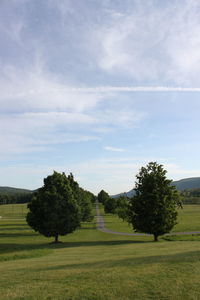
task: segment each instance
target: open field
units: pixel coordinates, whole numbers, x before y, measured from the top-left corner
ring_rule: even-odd
[[[186,241],[175,240],[171,241],[162,240],[158,243],[152,242],[152,237],[136,237],[112,235],[96,231],[95,223],[83,224],[83,228],[65,237],[60,237],[63,243],[57,245],[51,244],[51,240],[37,234],[28,227],[24,218],[25,206],[14,205],[11,214],[9,205],[6,206],[0,206],[0,215],[4,217],[0,221],[0,299],[47,300],[55,299],[76,300],[113,300],[118,299],[122,300],[135,299],[200,299],[200,287],[199,283],[200,273],[200,240],[192,240],[193,236],[188,236]],[[194,220],[194,229],[190,223],[190,229],[196,230],[198,215],[196,206],[188,208],[188,215],[186,209],[181,219],[186,223],[182,228],[187,227],[188,219]],[[111,227],[112,219],[105,225]],[[115,231],[119,229],[116,224]],[[189,214],[194,214],[191,219]]]
[[[1,216],[5,219],[11,218],[12,219],[24,219],[26,215],[28,210],[27,209],[27,204],[10,204],[6,205],[0,205],[0,216]]]
[[[185,205],[184,204],[183,209],[178,209],[178,215],[177,224],[174,228],[172,232],[194,231],[200,231],[200,205]],[[118,218],[116,215],[108,214],[105,215],[104,212],[103,208],[101,208],[101,214],[103,214],[106,225],[106,227],[110,229],[110,230],[114,230],[120,232],[124,232],[133,233],[133,229],[132,228],[127,222],[123,222],[122,219]]]

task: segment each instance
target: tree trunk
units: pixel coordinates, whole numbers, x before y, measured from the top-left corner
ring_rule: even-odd
[[[55,241],[53,242],[58,243],[58,234],[55,234]]]
[[[157,242],[158,240],[158,235],[156,234],[154,234],[154,241]]]

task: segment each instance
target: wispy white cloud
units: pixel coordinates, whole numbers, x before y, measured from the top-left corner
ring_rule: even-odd
[[[108,151],[119,152],[123,152],[126,150],[122,148],[120,148],[109,146],[105,146],[102,148]]]
[[[62,153],[64,157],[75,159],[76,154],[79,161],[76,165],[70,165],[70,169],[80,177],[86,188],[98,188],[99,182],[111,193],[125,191],[134,185],[134,175],[143,164],[151,160],[137,157],[137,160],[120,159],[123,153],[130,153],[130,148],[142,154],[159,153],[164,157],[170,152],[171,145],[168,136],[172,130],[179,154],[182,148],[193,157],[191,148],[197,149],[192,142],[191,134],[194,125],[198,129],[198,95],[191,93],[200,91],[200,3],[195,0],[156,1],[152,0],[146,1],[144,6],[143,1],[88,1],[87,5],[82,1],[63,0],[65,1],[48,0],[41,4],[37,1],[25,0],[10,0],[1,2],[0,19],[0,39],[1,45],[0,54],[0,118],[1,164],[5,157],[22,162],[24,157],[37,160],[46,155],[46,160],[51,160],[49,153],[55,151],[54,165],[35,174],[36,166],[24,167],[20,165],[7,170],[2,169],[2,179],[5,173],[9,183],[9,174],[13,172],[13,178],[22,176],[24,183],[29,175],[36,183],[38,176],[48,175],[52,168],[63,171],[62,165],[56,164],[57,154]],[[100,150],[101,145],[107,145],[107,151],[124,150],[111,145],[123,145],[127,152],[117,151],[114,156],[120,156],[117,161],[95,159],[95,149]],[[169,166],[170,174],[179,176],[197,174],[198,171],[176,166]],[[183,136],[183,130],[186,126],[185,140],[189,136],[190,149],[180,146],[177,141]],[[191,98],[189,106],[184,104],[189,101],[184,93],[188,93]],[[153,140],[148,137],[152,131],[157,138]],[[177,152],[168,155],[177,157]],[[71,149],[78,149],[75,155]],[[193,134],[198,141],[198,133]],[[71,143],[85,143],[82,149],[82,145]],[[100,156],[107,154],[103,150]],[[167,146],[163,145],[168,138]],[[192,109],[197,113],[191,114]],[[70,164],[67,158],[66,165]],[[84,163],[79,163],[82,158]],[[159,92],[163,93],[161,98]],[[188,119],[192,117],[194,121]]]
[[[21,71],[20,69],[11,67],[12,68],[5,68],[4,72],[4,78],[0,82],[1,95],[0,96],[1,110],[13,110],[17,108],[21,110],[59,110],[72,110],[78,112],[90,109],[96,106],[101,99],[101,95],[93,93],[92,95],[86,93],[82,93],[81,89],[74,89],[66,86],[66,84],[59,77],[44,71],[42,66],[40,66],[39,70],[33,66],[33,68]]]
[[[2,157],[9,156],[10,154],[40,151],[47,151],[49,146],[59,144],[63,144],[71,142],[86,142],[101,139],[95,134],[86,130],[82,132],[82,128],[95,124],[96,120],[91,116],[85,114],[77,113],[55,112],[48,112],[44,113],[27,113],[2,115],[0,122],[0,127],[4,129],[0,133],[1,146],[0,151]]]
[[[200,92],[200,87],[194,87],[172,86],[108,86],[86,87],[65,87],[61,86],[56,88],[49,87],[51,88],[40,88],[24,89],[17,93],[11,92],[6,93],[1,95],[1,97],[8,100],[14,98],[16,99],[21,98],[26,98],[41,97],[48,96],[50,99],[54,97],[58,97],[58,99],[66,97],[65,103],[66,107],[73,107],[74,102],[72,98],[71,102],[67,100],[67,98],[78,97],[78,93],[87,94],[92,94],[96,93],[97,95],[102,93],[125,92]],[[96,106],[93,102],[89,100],[81,103],[79,109],[84,109],[84,105]]]
[[[97,87],[92,87],[78,88],[80,87],[66,89],[63,91],[70,92],[79,92],[77,91],[84,92],[92,93],[95,92],[101,93],[114,92],[200,92],[200,87],[191,87],[173,86],[101,86]]]
[[[173,163],[165,163],[164,165],[165,167],[168,171],[168,176],[169,176],[174,179],[172,180],[177,180],[185,178],[194,177],[199,177],[200,175],[200,169],[184,168],[186,167]]]
[[[21,108],[26,108],[26,105],[33,109],[35,108],[39,109],[50,109],[54,108],[61,109],[74,109],[78,111],[81,111],[88,108],[92,108],[96,106],[101,100],[103,94],[112,93],[135,92],[200,92],[200,87],[167,86],[108,86],[86,87],[65,87],[63,83],[63,85],[57,83],[58,86],[54,88],[51,86],[57,82],[46,82],[44,87],[37,86],[37,83],[31,86],[30,90],[27,88],[31,83],[24,82],[24,86],[20,90],[20,86],[16,83],[12,84],[11,82],[2,81],[2,92],[0,96],[0,100],[3,105],[4,109],[6,104],[8,109],[9,105],[12,101],[18,102]],[[41,86],[41,78],[37,77],[38,82]],[[36,102],[33,100],[37,98],[39,100]],[[17,84],[17,87],[15,91],[15,84]],[[79,98],[79,103],[75,100]],[[6,101],[6,103],[2,103]]]
[[[166,1],[159,4],[152,0],[148,1],[144,5],[143,1],[123,1],[123,4],[119,5],[112,1],[98,1],[87,3],[67,0],[63,1],[48,0],[41,8],[43,19],[36,15],[37,5],[31,1],[20,1],[19,6],[16,5],[17,1],[12,0],[9,8],[12,16],[8,25],[6,17],[2,17],[0,22],[1,38],[3,48],[2,55],[6,58],[4,46],[20,46],[15,53],[15,59],[8,54],[8,59],[2,61],[1,70],[6,65],[31,65],[38,55],[42,55],[47,68],[60,76],[74,81],[78,85],[90,82],[100,85],[109,79],[110,83],[131,81],[135,78],[136,84],[146,85],[146,83],[158,85],[168,85],[199,86],[200,70],[200,39],[199,35],[200,27],[200,3],[195,0],[184,0]],[[6,0],[2,5],[2,15],[6,15],[8,11]],[[53,86],[51,90],[58,87]],[[30,6],[35,9],[30,10]]]
[[[101,120],[102,124],[104,124],[110,127],[111,128],[132,128],[136,127],[143,121],[147,118],[148,114],[145,112],[137,111],[132,107],[124,107],[123,102],[124,101],[121,101],[121,105],[119,107],[115,108],[114,106],[108,109],[107,108],[102,111],[104,112],[97,112],[98,117],[99,115],[99,120]]]
[[[171,82],[178,84],[182,83],[186,85],[200,85],[199,77],[200,73],[199,69],[200,63],[200,39],[199,35],[200,25],[200,3],[194,0],[186,1],[178,1],[166,2],[156,6],[154,1],[149,1],[145,3],[137,1],[133,1],[133,7],[129,6],[129,12],[114,18],[110,23],[100,27],[96,34],[100,51],[98,51],[97,58],[98,64],[101,69],[112,74],[117,73],[124,76],[133,78],[139,82],[149,81],[150,82],[160,82],[164,83]],[[120,12],[116,6],[115,13]]]
[[[32,67],[21,70],[15,67],[4,68],[1,75],[3,78],[0,82],[1,95],[0,96],[0,111],[2,116],[0,120],[0,126],[5,129],[0,134],[2,144],[1,153],[5,152],[7,156],[8,153],[44,150],[46,150],[47,145],[60,144],[77,141],[82,142],[100,139],[102,135],[121,127],[134,127],[140,123],[145,117],[145,113],[134,110],[134,107],[124,108],[122,103],[118,108],[112,105],[108,106],[107,102],[114,102],[113,88],[103,90],[96,88],[83,88],[75,87],[65,82],[58,76],[46,71],[42,59],[35,62]],[[104,93],[106,91],[106,100]]]

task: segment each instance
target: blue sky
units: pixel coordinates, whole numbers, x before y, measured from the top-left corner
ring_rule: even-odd
[[[135,177],[140,167],[153,160],[164,165],[168,171],[168,177],[172,179],[200,176],[200,127],[199,123],[200,101],[200,2],[195,0],[160,1],[155,0],[3,0],[0,3],[0,85],[0,185],[20,187],[33,189],[41,186],[44,178],[55,170],[73,173],[81,186],[97,194],[103,188],[111,194],[130,190],[134,185]]]

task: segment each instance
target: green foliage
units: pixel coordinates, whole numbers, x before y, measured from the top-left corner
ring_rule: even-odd
[[[115,212],[118,216],[120,218],[124,221],[128,221],[128,214],[129,202],[129,198],[128,198],[125,196],[120,196],[120,197],[116,199],[116,205]]]
[[[80,208],[80,212],[81,220],[82,222],[86,222],[90,221],[94,218],[93,211],[93,207],[92,203],[94,202],[94,195],[90,192],[85,190],[78,186],[80,185],[75,181],[72,173],[69,174],[67,178],[68,180],[73,193],[73,195],[78,204]]]
[[[104,209],[106,213],[115,213],[116,204],[116,200],[113,198],[109,197],[109,194],[103,190],[101,190],[98,195],[97,198],[99,203],[102,203],[104,205]]]
[[[114,215],[115,211],[116,207],[117,207],[117,203],[116,199],[114,199],[110,197],[108,198],[104,201],[104,207],[105,213],[113,213]]]
[[[38,190],[33,198],[32,202],[27,205],[30,211],[27,215],[27,223],[35,230],[47,237],[55,236],[55,242],[59,241],[58,240],[58,235],[65,235],[72,232],[80,226],[80,215],[79,208],[74,198],[73,192],[70,186],[68,179],[64,173],[61,174],[54,171],[53,175],[51,175],[44,179],[44,186]]]
[[[178,201],[179,196],[174,186],[171,185],[171,180],[166,179],[166,170],[164,170],[162,165],[160,165],[155,162],[150,162],[146,167],[142,167],[138,175],[136,176],[137,180],[135,186],[135,195],[130,202],[129,215],[129,220],[135,230],[139,232],[149,233],[154,235],[155,242],[159,236],[164,234],[170,232],[176,223],[177,214],[176,210],[176,206]]]
[[[97,198],[99,203],[100,203],[104,204],[109,198],[109,197],[108,193],[103,190],[101,190],[98,195]]]
[[[84,222],[88,222],[92,221],[94,217],[93,210],[93,196],[90,192],[86,191],[81,188],[80,193],[80,199],[81,217],[81,221]]]
[[[25,189],[16,188],[8,187],[0,187],[0,204],[25,203],[27,203],[31,201],[33,193],[33,191]]]
[[[27,203],[31,201],[33,194],[32,192],[25,192],[27,193],[21,192],[22,193],[17,192],[19,193],[7,193],[9,194],[0,193],[0,204],[6,204],[23,203]]]

